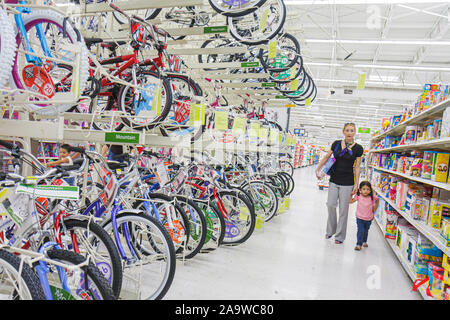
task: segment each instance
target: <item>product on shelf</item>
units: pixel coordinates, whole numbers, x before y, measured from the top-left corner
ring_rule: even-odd
[[[435,158],[434,164],[433,165],[432,180],[438,182],[447,182],[448,172],[448,167],[450,159],[450,153],[436,153]]]
[[[433,151],[424,151],[423,161],[422,168],[422,172],[421,177],[425,179],[431,179],[432,175],[435,157],[435,156],[437,152]]]

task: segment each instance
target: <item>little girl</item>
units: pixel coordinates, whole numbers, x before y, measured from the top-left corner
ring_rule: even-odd
[[[361,246],[368,247],[367,243],[368,233],[371,223],[374,217],[374,212],[378,209],[379,200],[377,196],[373,192],[371,184],[367,181],[360,182],[359,188],[357,193],[351,201],[351,203],[358,202],[356,211],[357,225],[357,244],[354,250],[361,250]]]

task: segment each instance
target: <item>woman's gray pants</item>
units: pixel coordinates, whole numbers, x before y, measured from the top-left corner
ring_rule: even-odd
[[[335,235],[335,240],[344,241],[346,236],[347,225],[349,206],[351,198],[351,194],[354,186],[344,186],[335,184],[330,181],[329,186],[327,204],[328,210],[328,214],[327,229],[326,234],[329,236]],[[338,199],[339,201],[339,219],[337,219],[337,213]]]

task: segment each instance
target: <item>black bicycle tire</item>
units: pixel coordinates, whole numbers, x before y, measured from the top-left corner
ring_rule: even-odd
[[[46,300],[46,298],[39,279],[36,274],[31,267],[24,263],[22,266],[22,271],[20,275],[30,294],[32,300]],[[21,263],[21,259],[16,255],[3,249],[0,249],[0,260],[4,261],[11,266],[18,272],[20,268]]]
[[[156,118],[149,124],[140,126],[136,126],[132,125],[130,121],[124,117],[120,120],[127,126],[137,130],[150,130],[156,127],[161,122],[166,118],[169,113],[172,106],[172,92],[169,81],[163,76],[162,76],[157,72],[150,70],[142,70],[138,73],[140,74],[152,76],[158,78],[162,80],[162,84],[167,95],[166,98],[166,103],[164,107],[161,106],[161,114]],[[120,86],[119,95],[117,101],[120,109],[124,109],[121,102],[122,101],[122,97],[125,91],[128,86]]]
[[[111,258],[113,280],[111,286],[115,296],[119,298],[122,285],[123,274],[121,258],[115,243],[108,233],[98,224],[92,221],[75,219],[68,217],[70,218],[65,219],[63,223],[66,229],[69,231],[75,227],[88,229],[88,224],[90,232],[94,233],[103,243],[107,249]]]
[[[270,221],[276,214],[278,210],[279,206],[279,203],[276,192],[272,186],[268,183],[262,180],[256,180],[245,183],[241,186],[244,187],[249,186],[253,183],[259,183],[263,185],[267,188],[274,194],[275,198],[275,201],[273,205],[275,209],[271,208],[271,211],[273,211],[268,218],[263,221],[267,222]]]
[[[101,300],[116,300],[113,291],[109,285],[108,281],[106,279],[97,267],[91,263],[83,267],[81,267],[87,276],[96,286],[98,288],[103,299]],[[83,263],[86,259],[86,258],[72,251],[65,250],[61,249],[51,249],[46,252],[48,258],[62,261],[66,261],[75,265]]]
[[[219,198],[219,200],[222,196],[229,195],[239,198],[248,208],[250,220],[250,226],[247,232],[243,237],[236,241],[227,241],[225,236],[222,243],[225,244],[241,244],[247,241],[253,233],[255,228],[256,222],[256,214],[253,207],[252,206],[245,197],[240,194],[241,193],[225,190],[221,191],[220,190],[217,194]],[[215,198],[214,198],[213,194],[209,200],[215,202]]]
[[[261,64],[266,71],[275,72],[282,72],[287,70],[293,66],[294,66],[300,56],[301,49],[298,41],[293,35],[288,33],[284,33],[281,37],[285,36],[293,41],[295,48],[293,51],[297,52],[297,54],[296,59],[292,60],[288,65],[282,68],[274,68],[269,65],[263,57],[265,50],[261,48],[258,53],[258,57],[261,63]],[[290,48],[292,47],[286,46],[281,47],[284,48]]]
[[[169,249],[168,255],[170,259],[169,266],[169,272],[167,276],[167,280],[159,294],[153,299],[157,300],[162,299],[165,295],[169,289],[173,281],[175,273],[176,265],[176,256],[174,247],[173,242],[168,233],[166,228],[158,221],[153,217],[147,214],[143,213],[138,214],[138,213],[124,211],[116,216],[116,220],[118,225],[123,224],[119,221],[123,218],[126,219],[142,219],[147,220],[153,225],[157,227],[163,236]],[[112,222],[109,218],[103,225],[104,229],[112,228]],[[133,232],[130,236],[134,237]]]
[[[187,259],[191,259],[199,253],[203,246],[205,242],[207,229],[206,220],[206,219],[203,212],[193,200],[185,198],[185,197],[177,195],[173,196],[176,198],[180,206],[182,206],[187,202],[196,212],[200,220],[201,224],[201,236],[197,246],[189,254],[185,255],[186,260]],[[190,238],[193,238],[192,234]]]
[[[222,10],[215,5],[211,0],[208,0],[208,1],[213,9],[220,14],[225,15],[223,16],[237,17],[246,15],[251,13],[257,10],[260,6],[264,4],[267,0],[260,0],[256,5],[255,3],[254,8],[246,9],[242,10],[244,11],[236,12],[229,12]]]

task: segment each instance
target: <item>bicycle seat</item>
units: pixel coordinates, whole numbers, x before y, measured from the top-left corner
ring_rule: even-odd
[[[128,167],[128,164],[124,163],[112,162],[108,162],[107,164],[109,168],[109,169],[114,170],[121,168],[125,168]]]
[[[87,47],[89,48],[93,45],[95,44],[102,43],[103,41],[103,39],[99,38],[85,38],[85,42]]]

